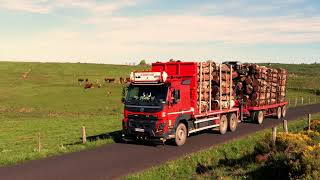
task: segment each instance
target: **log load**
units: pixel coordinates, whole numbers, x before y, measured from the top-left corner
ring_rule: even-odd
[[[236,99],[240,100],[241,99],[244,101],[245,105],[252,106],[262,106],[267,105],[284,102],[285,100],[286,91],[287,71],[284,69],[279,69],[269,68],[264,66],[260,66],[256,64],[242,64],[238,69],[234,69],[238,75],[233,80],[234,85],[235,83],[234,90],[236,93]]]
[[[224,64],[220,64],[213,62],[202,62],[198,64],[198,74],[197,78],[198,82],[197,95],[198,93],[197,103],[199,112],[206,112],[212,110],[225,109],[233,107],[236,94],[233,91],[232,81],[231,77],[238,77],[238,74],[233,72],[231,73],[231,68]],[[221,75],[220,72],[220,66],[221,68]]]

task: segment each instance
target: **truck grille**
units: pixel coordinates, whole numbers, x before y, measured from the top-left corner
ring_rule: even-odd
[[[129,127],[132,128],[136,128],[149,129],[153,130],[154,128],[155,130],[156,120],[152,120],[148,119],[150,120],[136,119],[129,119],[128,122]]]
[[[129,114],[128,117],[128,119],[144,120],[157,120],[157,117],[152,115],[137,114]]]

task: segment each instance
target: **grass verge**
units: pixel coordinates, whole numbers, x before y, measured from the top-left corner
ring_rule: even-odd
[[[255,145],[264,138],[266,134],[270,133],[270,129],[266,129],[266,130],[249,135],[248,137],[239,139],[223,144],[195,153],[187,155],[177,160],[171,161],[157,167],[152,168],[142,172],[125,177],[123,179],[200,179],[239,178],[239,176],[245,179],[251,179],[245,173],[257,170],[261,165],[254,163],[247,163],[246,158],[254,152]],[[288,128],[290,132],[298,132],[307,126],[307,120],[304,118],[289,123]],[[317,114],[312,117],[319,120],[320,114]],[[278,131],[283,131],[282,125],[278,125]],[[232,161],[233,166],[224,166]]]

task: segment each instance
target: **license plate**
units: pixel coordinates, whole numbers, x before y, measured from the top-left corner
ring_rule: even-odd
[[[146,130],[139,128],[135,128],[135,131],[140,132],[144,132]]]

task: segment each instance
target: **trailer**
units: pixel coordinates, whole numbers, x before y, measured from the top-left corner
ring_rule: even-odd
[[[126,97],[124,99],[124,116],[122,124],[123,139],[127,141],[136,140],[143,140],[163,142],[169,140],[173,140],[176,145],[180,146],[185,144],[187,138],[190,134],[209,129],[217,129],[221,134],[225,134],[228,130],[232,132],[236,130],[239,122],[245,117],[261,118],[261,113],[256,112],[262,112],[263,117],[273,113],[272,109],[279,107],[285,107],[283,103],[268,107],[253,107],[245,106],[238,100],[234,99],[233,82],[233,70],[232,65],[219,64],[212,62],[201,63],[195,62],[170,61],[165,63],[159,62],[153,63],[150,71],[138,71],[130,73],[130,84],[127,89]]]

